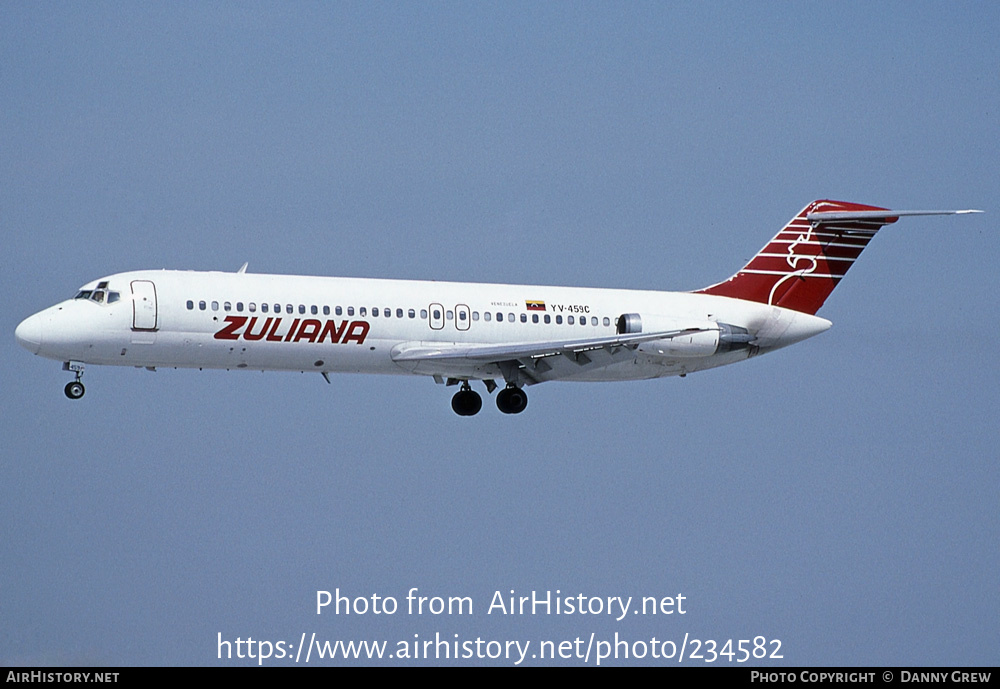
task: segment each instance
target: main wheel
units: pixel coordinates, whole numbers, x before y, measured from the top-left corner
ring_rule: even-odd
[[[452,402],[453,411],[460,416],[472,416],[478,413],[482,407],[482,399],[480,395],[471,389],[467,389],[458,391],[453,397]]]
[[[72,381],[66,385],[64,389],[65,395],[70,399],[79,399],[85,394],[85,387],[80,381]]]
[[[527,406],[527,394],[520,388],[512,386],[506,388],[497,394],[496,403],[498,408],[502,413],[509,414],[517,414],[522,412]]]

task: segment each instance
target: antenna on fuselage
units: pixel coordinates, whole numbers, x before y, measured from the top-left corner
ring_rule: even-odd
[[[239,274],[245,273],[248,267],[248,262],[245,262],[240,269],[236,272]]]

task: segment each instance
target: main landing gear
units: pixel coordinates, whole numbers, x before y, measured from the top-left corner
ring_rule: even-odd
[[[482,399],[480,395],[471,389],[468,381],[463,381],[461,388],[453,397],[452,402],[453,411],[460,416],[472,416],[478,413],[482,407]]]
[[[522,412],[527,406],[527,395],[522,389],[513,384],[508,384],[506,388],[498,393],[496,400],[497,407],[502,413],[509,414],[517,414]]]
[[[76,400],[81,398],[85,393],[85,388],[81,381],[84,368],[83,364],[75,362],[65,362],[62,369],[75,372],[76,378],[64,387],[64,393],[69,399]]]
[[[456,414],[463,416],[472,416],[478,413],[482,407],[482,398],[478,393],[472,390],[468,381],[462,381],[461,388],[452,398],[452,407]],[[527,395],[521,388],[509,383],[506,388],[498,393],[496,403],[499,410],[506,414],[517,414],[523,411],[527,405]],[[488,384],[493,381],[487,381],[490,392],[497,386]]]

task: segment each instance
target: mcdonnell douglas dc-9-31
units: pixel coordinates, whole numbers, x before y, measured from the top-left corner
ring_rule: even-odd
[[[821,199],[806,206],[742,269],[725,281],[691,292],[680,292],[252,274],[244,266],[236,272],[142,271],[119,273],[85,284],[74,297],[26,318],[15,330],[17,342],[34,354],[59,361],[76,377],[64,387],[67,398],[80,399],[85,391],[81,379],[85,365],[299,371],[316,371],[330,383],[329,373],[413,374],[432,377],[437,383],[459,386],[451,405],[458,415],[471,416],[481,411],[482,398],[469,383],[482,380],[489,394],[503,384],[495,398],[502,413],[518,414],[527,407],[526,386],[549,381],[615,381],[679,376],[740,361],[798,342],[827,330],[832,322],[814,315],[879,229],[903,216],[961,214],[981,210],[905,211]]]

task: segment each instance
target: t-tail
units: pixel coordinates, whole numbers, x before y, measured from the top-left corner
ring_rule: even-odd
[[[778,306],[814,315],[880,228],[904,216],[961,214],[983,212],[976,210],[917,211],[892,210],[854,203],[818,199],[806,206],[741,270],[725,281],[697,291],[697,293],[724,296]]]

